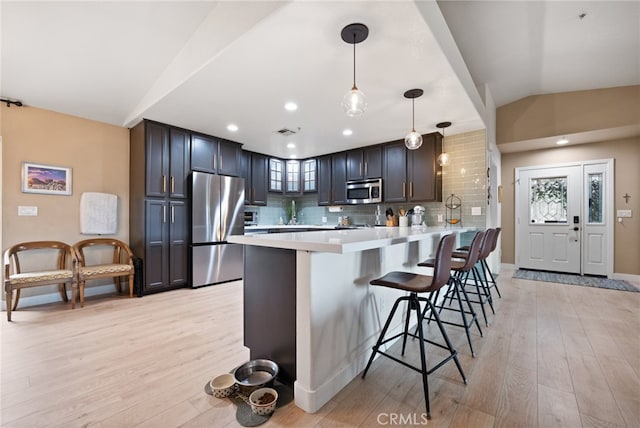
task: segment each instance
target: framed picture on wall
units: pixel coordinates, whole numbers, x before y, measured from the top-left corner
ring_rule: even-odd
[[[62,167],[38,164],[27,162],[22,162],[22,193],[34,193],[56,195],[72,195],[72,169],[68,167]]]

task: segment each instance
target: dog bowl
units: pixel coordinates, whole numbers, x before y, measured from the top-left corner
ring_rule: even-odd
[[[224,398],[229,396],[236,391],[237,387],[234,376],[231,374],[223,374],[214,378],[210,381],[210,385],[212,392],[213,396],[219,398]]]
[[[248,395],[259,388],[265,386],[272,386],[273,382],[277,375],[279,369],[277,364],[271,360],[263,359],[256,359],[248,362],[235,369],[234,374],[235,381],[238,385],[241,393]]]
[[[265,416],[271,414],[275,410],[276,404],[278,398],[278,394],[276,390],[272,388],[260,388],[251,393],[249,397],[250,406],[253,412],[258,415]]]

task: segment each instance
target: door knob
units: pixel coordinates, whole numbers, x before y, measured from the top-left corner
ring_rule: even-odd
[[[579,226],[578,228],[577,226],[573,228],[573,231],[579,231]]]

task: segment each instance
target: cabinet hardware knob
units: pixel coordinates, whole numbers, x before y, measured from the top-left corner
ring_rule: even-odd
[[[402,196],[403,198],[406,197],[406,182],[403,182],[402,187]]]
[[[171,176],[170,180],[171,184],[171,193],[175,193],[175,183],[174,176]]]
[[[410,182],[410,189],[409,196],[412,197],[413,197],[413,182]]]
[[[163,206],[163,224],[166,223],[166,206]]]
[[[162,192],[165,193],[166,193],[167,188],[166,187],[166,177],[164,174],[162,177],[162,190],[163,188]]]
[[[171,206],[171,223],[174,224],[175,222],[175,207],[173,206]]]

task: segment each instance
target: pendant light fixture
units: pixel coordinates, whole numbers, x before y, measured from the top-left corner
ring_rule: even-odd
[[[438,163],[440,166],[444,166],[448,164],[450,160],[449,155],[449,154],[445,152],[444,147],[444,141],[445,129],[450,126],[451,126],[452,122],[443,122],[436,124],[436,127],[442,129],[443,140],[442,147],[443,145],[442,152],[438,157]]]
[[[405,146],[410,150],[416,150],[422,145],[423,141],[422,135],[415,130],[415,99],[423,95],[423,89],[412,89],[404,92],[404,97],[412,100],[412,130],[405,138]]]
[[[346,114],[353,117],[362,115],[366,107],[366,98],[363,92],[358,89],[356,85],[356,70],[355,49],[355,45],[365,40],[368,36],[369,29],[366,25],[359,23],[354,23],[348,25],[343,28],[341,34],[342,40],[349,44],[353,44],[353,85],[350,91],[346,93],[343,99],[342,104]]]

